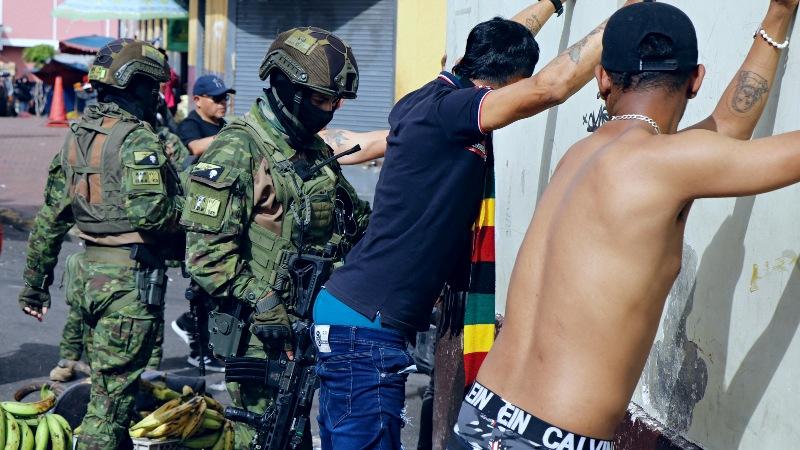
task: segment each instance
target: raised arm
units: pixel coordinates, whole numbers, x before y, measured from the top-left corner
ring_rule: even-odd
[[[586,36],[561,54],[531,78],[527,78],[496,90],[485,96],[481,110],[480,119],[481,129],[486,132],[501,128],[516,121],[533,116],[565,101],[590,81],[595,67],[599,63],[602,49],[602,34],[605,28],[605,21]],[[640,2],[642,0],[627,0],[624,6]]]
[[[535,37],[543,27],[546,22],[557,12],[554,1],[549,0],[540,0],[516,14],[511,20],[520,23],[530,30]],[[566,3],[570,0],[563,0],[562,3]]]
[[[656,177],[669,186],[665,191],[680,192],[683,200],[707,197],[727,197],[753,195],[771,191],[800,181],[800,132],[793,132],[755,140],[739,140],[706,130],[691,130],[675,135],[662,137],[658,145],[643,153],[647,161],[639,161],[636,165],[652,172],[648,176]]]
[[[769,44],[761,35],[756,35],[750,50],[744,62],[723,94],[715,110],[710,116],[688,129],[703,129],[718,132],[727,136],[739,139],[750,139],[756,125],[764,110],[772,87],[782,51]],[[775,41],[782,44],[786,39],[789,25],[798,5],[798,0],[770,0],[769,8],[760,27]]]
[[[390,130],[379,130],[359,133],[341,129],[326,129],[318,133],[321,138],[333,149],[335,155],[351,149],[356,145],[360,146],[362,150],[341,158],[338,160],[341,165],[352,165],[359,164],[383,157],[385,153],[387,145],[386,139]]]

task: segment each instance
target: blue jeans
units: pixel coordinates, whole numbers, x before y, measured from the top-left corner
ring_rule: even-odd
[[[405,383],[408,375],[404,371],[414,363],[407,349],[407,340],[401,332],[388,329],[381,329],[335,325],[315,325],[312,331],[318,351],[317,372],[320,380],[319,409],[318,418],[322,450],[401,449],[401,430],[404,424]]]

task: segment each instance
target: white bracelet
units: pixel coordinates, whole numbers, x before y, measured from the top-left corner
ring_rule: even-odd
[[[784,42],[780,44],[773,40],[762,27],[761,29],[754,34],[754,38],[759,35],[770,45],[779,50],[782,50],[788,47],[789,43],[788,39]]]

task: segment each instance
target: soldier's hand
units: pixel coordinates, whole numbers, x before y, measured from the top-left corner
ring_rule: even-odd
[[[293,356],[291,342],[291,321],[284,305],[273,293],[269,293],[263,298],[258,301],[255,306],[255,311],[252,317],[251,332],[265,344],[270,345],[278,345],[282,343],[286,352],[291,360]]]
[[[42,322],[44,316],[51,304],[50,294],[49,294],[48,290],[31,287],[26,285],[21,292],[19,298],[19,303],[24,313],[33,317]]]

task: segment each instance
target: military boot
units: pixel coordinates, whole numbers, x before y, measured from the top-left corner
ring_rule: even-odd
[[[74,376],[74,370],[76,363],[76,361],[69,360],[65,359],[60,359],[55,368],[50,371],[49,377],[51,381],[64,382],[70,381]]]

